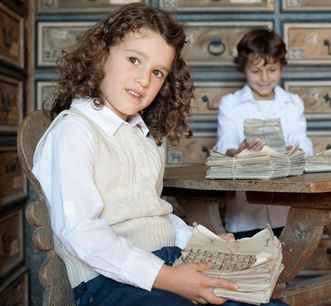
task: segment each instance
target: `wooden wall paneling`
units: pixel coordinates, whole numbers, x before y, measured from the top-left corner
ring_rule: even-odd
[[[88,0],[38,0],[38,11],[42,13],[50,13],[73,12],[104,12],[104,10],[111,11],[116,9],[125,4],[133,2],[147,3],[148,5],[149,0]]]
[[[24,67],[23,48],[24,33],[23,29],[24,25],[22,17],[2,3],[0,3],[0,28],[2,29],[0,32],[0,60],[4,61],[22,68]]]
[[[14,274],[1,286],[0,291],[0,306],[29,306],[29,274],[27,268],[22,268]]]
[[[13,201],[25,198],[27,194],[26,180],[19,162],[16,147],[8,146],[0,146],[0,203],[0,207],[9,204]]]
[[[4,215],[0,217],[0,269],[0,279],[3,279],[5,275],[17,266],[22,262],[24,258],[23,237],[23,218],[22,209],[17,210],[12,212]]]
[[[324,118],[331,119],[331,80],[284,80],[284,87],[286,90],[296,94],[300,96],[304,103],[305,107],[305,117],[309,119]]]
[[[288,22],[283,23],[284,39],[288,49],[288,64],[307,64],[311,65],[318,64],[331,64],[331,22],[300,22],[296,23]]]
[[[313,147],[314,153],[315,154],[325,151],[327,149],[331,149],[331,131],[308,131],[308,136],[312,142],[313,143]]]
[[[96,22],[82,22],[73,21],[69,22],[38,22],[38,56],[37,65],[42,67],[43,66],[45,67],[56,66],[56,60],[60,57],[62,50],[70,50],[70,48],[74,46],[78,39],[80,38],[81,34],[91,27]]]
[[[19,80],[0,74],[0,131],[17,131],[19,125],[22,120],[23,116],[23,87],[22,80]]]
[[[320,11],[324,12],[327,11],[331,11],[331,0],[282,0],[282,9],[287,12],[305,12]]]
[[[243,11],[247,12],[258,11],[267,11],[269,12],[274,10],[275,0],[261,0],[257,1],[237,0],[225,0],[221,1],[209,0],[160,0],[160,6],[166,9],[180,11],[199,12],[203,11],[208,12],[234,12]]]
[[[49,110],[51,109],[53,102],[53,92],[55,84],[53,81],[36,81],[36,109],[42,109],[42,107]]]
[[[185,26],[187,34],[187,40],[188,42],[183,51],[183,56],[187,63],[192,66],[202,65],[203,66],[233,66],[233,56],[235,55],[237,42],[241,39],[244,34],[253,28],[272,28],[273,26],[271,21],[237,21],[236,23],[229,21],[197,22],[191,21],[193,22],[186,22]]]
[[[227,94],[232,93],[241,88],[244,82],[226,82],[194,82],[195,90],[195,96],[191,104],[192,106],[192,119],[216,119],[217,117],[218,110],[220,99]]]
[[[167,143],[167,164],[169,165],[176,164],[205,163],[208,154],[210,149],[216,144],[216,135],[200,135],[197,133],[193,138],[187,139],[181,139],[180,143],[176,146],[173,146]]]

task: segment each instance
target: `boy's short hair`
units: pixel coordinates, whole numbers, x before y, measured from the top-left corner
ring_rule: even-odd
[[[279,62],[283,66],[287,64],[286,53],[286,46],[284,42],[280,36],[272,30],[264,29],[254,29],[245,34],[242,38],[237,45],[237,54],[234,59],[234,62],[239,72],[244,72],[246,65],[251,58],[254,57],[257,59],[263,59],[266,64],[271,61]]]

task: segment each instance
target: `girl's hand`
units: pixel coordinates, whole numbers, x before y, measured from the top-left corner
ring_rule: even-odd
[[[217,296],[210,290],[214,288],[224,288],[237,291],[238,287],[234,282],[220,278],[206,276],[201,273],[209,268],[209,264],[201,262],[202,263],[197,263],[183,264],[171,267],[172,266],[163,265],[152,287],[173,292],[195,302],[202,304],[211,303],[209,304],[219,305],[224,303],[226,299]]]
[[[226,155],[233,157],[237,155],[242,151],[245,149],[247,149],[255,151],[260,151],[264,147],[265,143],[264,141],[257,138],[258,139],[253,139],[249,141],[245,139],[240,145],[238,149],[229,149],[226,151]]]

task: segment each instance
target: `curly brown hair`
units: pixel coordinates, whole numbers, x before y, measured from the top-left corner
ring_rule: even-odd
[[[105,76],[103,67],[111,48],[122,40],[127,33],[146,27],[161,35],[166,42],[175,49],[175,57],[169,74],[158,94],[154,100],[141,114],[153,137],[157,144],[161,145],[163,137],[167,137],[171,144],[179,143],[180,136],[191,137],[192,131],[186,120],[190,113],[190,103],[193,97],[193,84],[189,70],[181,55],[185,42],[185,34],[182,24],[173,17],[170,12],[152,7],[139,3],[134,3],[123,6],[104,20],[99,22],[83,34],[76,47],[69,52],[62,51],[62,56],[57,60],[59,77],[57,81],[55,100],[51,112],[53,118],[63,110],[69,109],[73,98],[91,97],[96,107],[103,107],[104,101],[99,86],[100,82]]]
[[[264,60],[265,65],[266,64],[271,61],[279,62],[283,66],[287,64],[286,53],[287,53],[285,44],[281,37],[278,34],[271,30],[265,29],[253,29],[244,35],[237,45],[237,54],[234,59],[237,70],[243,73],[247,64],[252,57],[258,60]]]

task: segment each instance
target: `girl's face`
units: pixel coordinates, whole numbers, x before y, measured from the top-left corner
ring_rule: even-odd
[[[173,62],[175,54],[175,49],[171,46],[157,33],[147,28],[142,28],[136,31],[127,33],[123,40],[119,44],[115,45],[110,48],[110,53],[104,65],[105,76],[100,84],[100,88],[107,107],[108,107],[124,120],[127,120],[129,116],[136,114],[151,104],[165,81]]]
[[[245,68],[245,74],[246,80],[248,84],[251,88],[253,92],[254,98],[257,100],[269,100],[274,99],[274,87],[279,83],[281,76],[282,69],[282,65],[278,62],[272,61],[266,62],[262,59],[251,58],[248,62]]]

